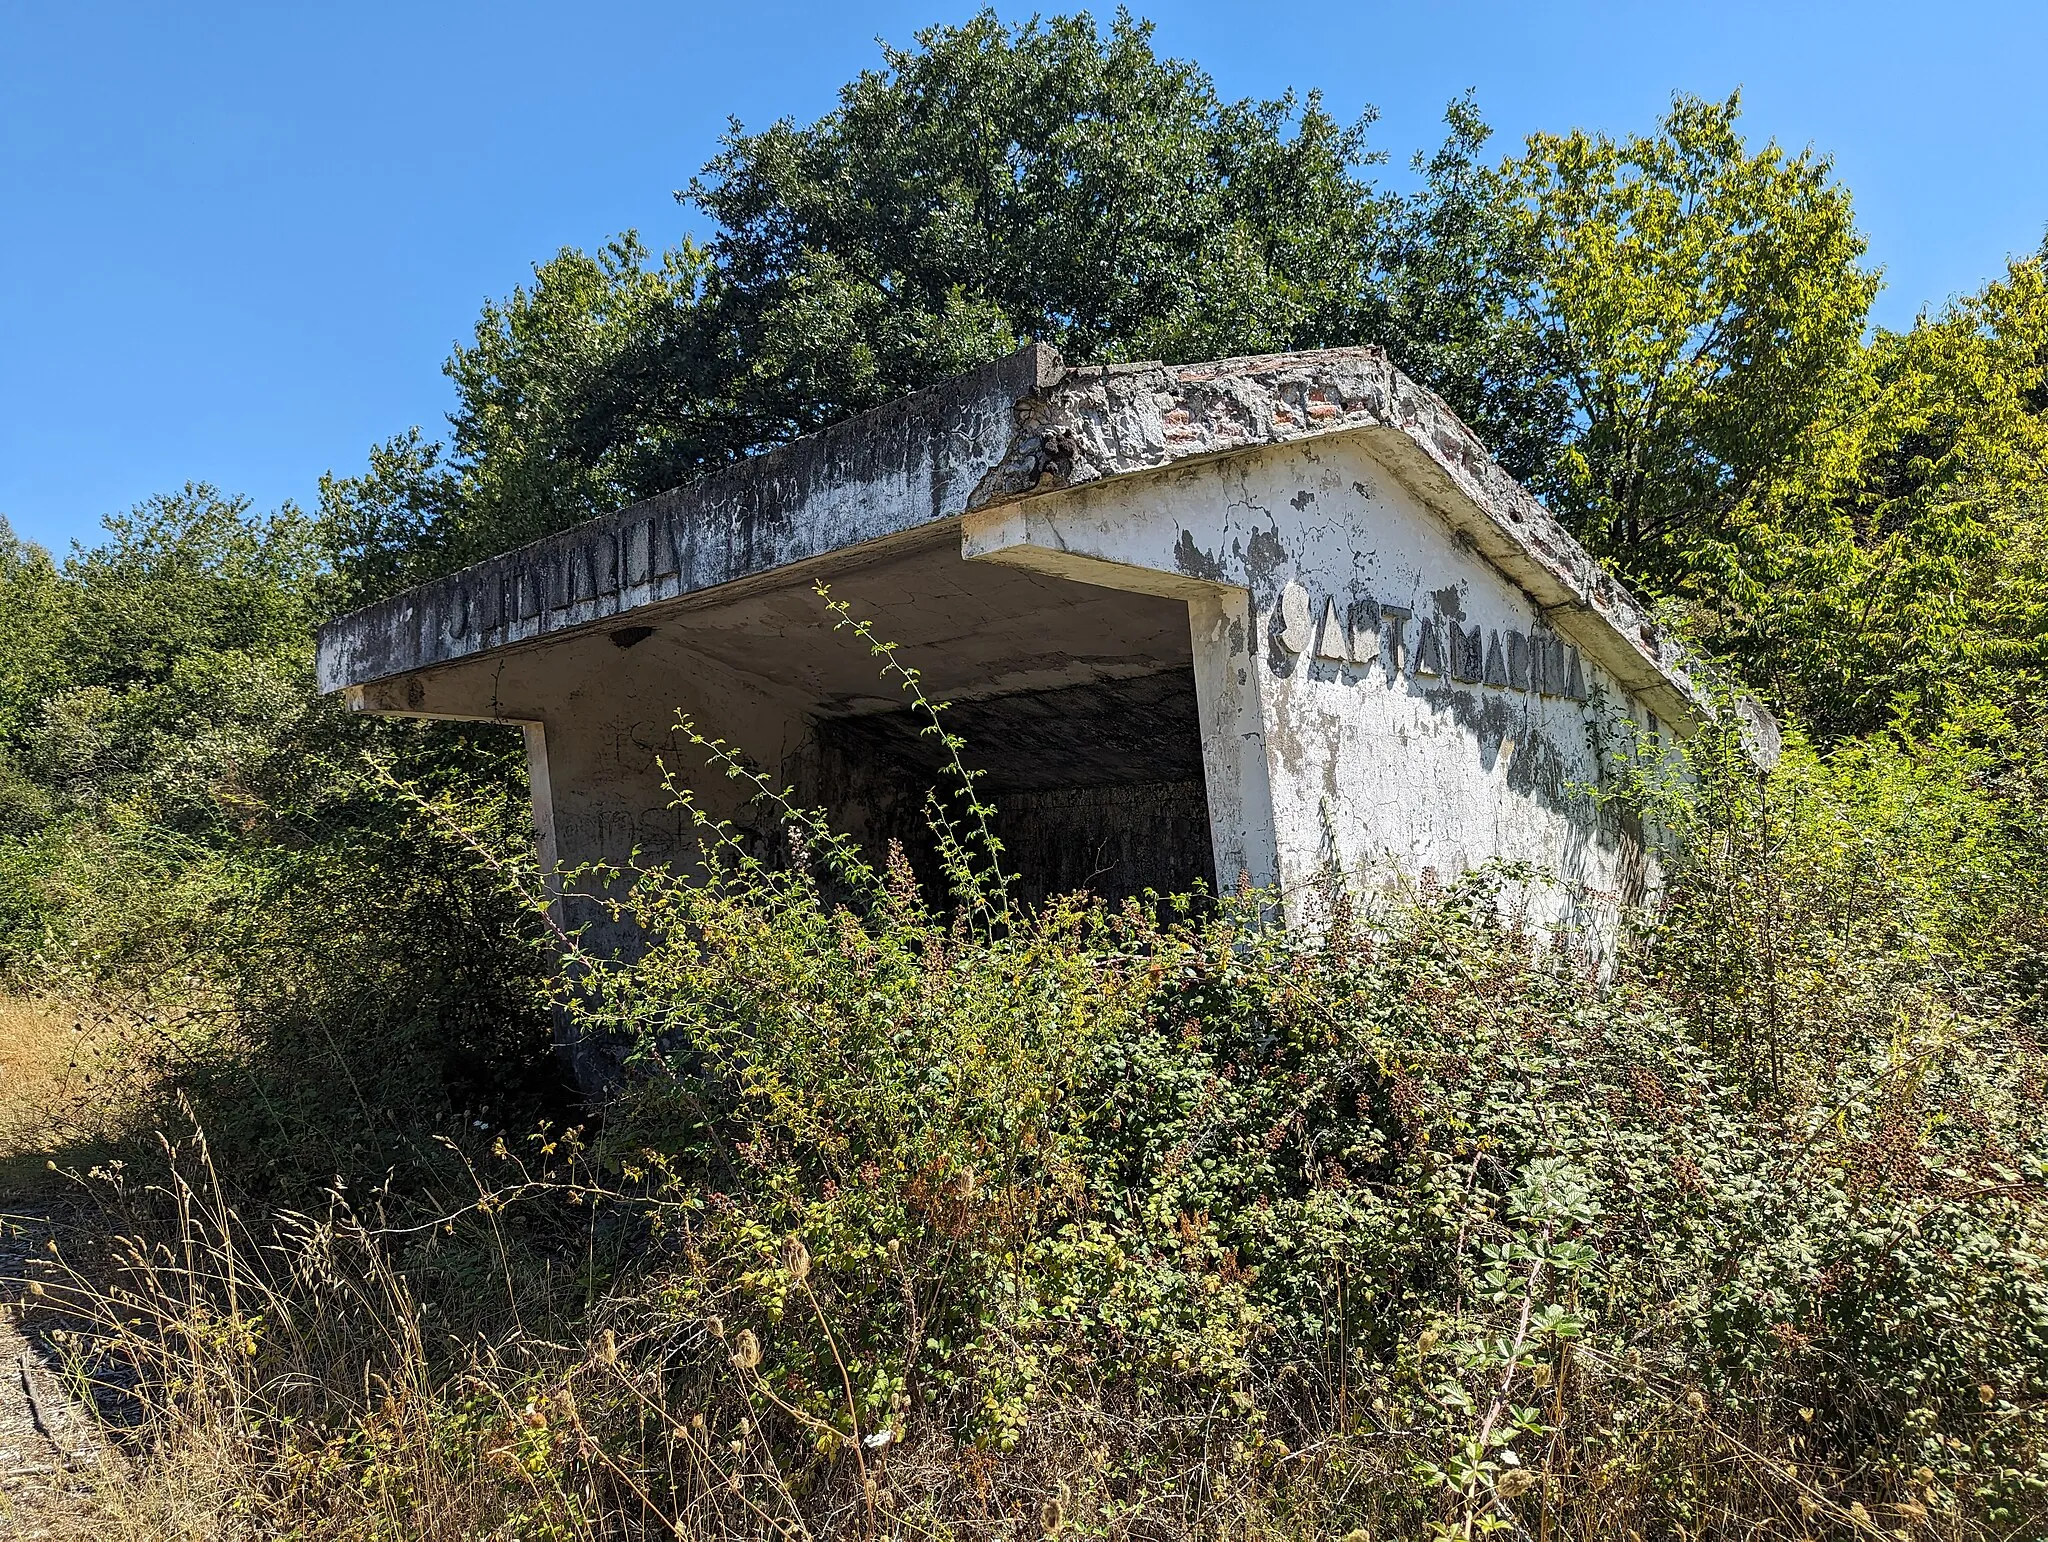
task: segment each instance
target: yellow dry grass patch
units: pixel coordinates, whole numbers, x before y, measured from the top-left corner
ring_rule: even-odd
[[[50,1133],[79,1078],[84,1036],[75,1027],[79,1017],[60,1003],[0,997],[0,1158],[15,1157],[33,1149]]]
[[[124,1065],[125,1031],[136,1021],[131,1013],[55,999],[0,996],[0,1167],[8,1178],[44,1166],[44,1157],[89,1146],[105,1133],[118,1100],[112,1095],[134,1078],[112,1074]]]

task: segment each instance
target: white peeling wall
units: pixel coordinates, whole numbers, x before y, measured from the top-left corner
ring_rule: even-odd
[[[1412,892],[1431,873],[1442,884],[1493,859],[1528,862],[1547,878],[1527,893],[1532,918],[1606,931],[1617,901],[1642,899],[1649,876],[1641,845],[1585,793],[1601,776],[1603,726],[1632,708],[1615,680],[1548,626],[1534,601],[1467,546],[1388,472],[1361,436],[1247,453],[1029,500],[969,518],[965,553],[1131,589],[1184,594],[1190,602],[1219,877],[1281,882],[1291,920],[1314,920],[1321,878],[1335,863],[1355,888]]]

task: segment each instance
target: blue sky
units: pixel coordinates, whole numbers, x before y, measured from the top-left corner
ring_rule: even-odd
[[[505,293],[552,251],[635,226],[656,247],[691,228],[670,196],[710,154],[729,114],[752,124],[828,111],[838,85],[920,25],[967,15],[963,5],[685,4],[369,3],[324,6],[0,1],[0,509],[23,535],[57,548],[94,534],[99,516],[195,478],[250,495],[261,506],[312,501],[320,472],[359,468],[368,444],[417,422],[438,433],[451,398],[438,366],[488,296]],[[1480,4],[1344,0],[1296,9],[1179,2],[1150,7],[1163,50],[1202,62],[1229,96],[1320,86],[1340,114],[1378,106],[1377,142],[1397,160],[1435,139],[1444,101],[1472,87],[1505,146],[1533,129],[1648,127],[1676,89],[1716,95],[1743,88],[1749,134],[1832,153],[1886,278],[1877,319],[1898,326],[2039,245],[2048,213],[2048,8],[2038,4]]]

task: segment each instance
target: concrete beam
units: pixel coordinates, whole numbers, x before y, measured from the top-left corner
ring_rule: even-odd
[[[1344,349],[1176,366],[1153,364],[1066,370],[1054,349],[1036,346],[718,473],[332,622],[320,633],[317,672],[323,690],[356,686],[614,621],[629,614],[775,574],[786,581],[793,566],[891,541],[962,515],[1012,511],[974,525],[969,554],[994,556],[1002,546],[1029,544],[1030,502],[1040,496],[1263,448],[1358,434],[1427,509],[1541,606],[1549,623],[1670,722],[1687,728],[1706,708],[1674,639],[1500,466],[1441,399],[1399,373],[1381,348]],[[1048,549],[1039,571],[1179,598],[1195,598],[1204,575],[1153,566],[1150,579],[1088,573],[1088,554]]]

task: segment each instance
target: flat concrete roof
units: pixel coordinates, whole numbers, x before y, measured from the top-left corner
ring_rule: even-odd
[[[690,609],[699,597],[727,599],[763,581],[786,583],[859,548],[881,548],[1000,504],[1259,449],[1338,435],[1363,435],[1379,461],[1474,550],[1533,598],[1549,622],[1665,718],[1682,721],[1703,711],[1704,698],[1673,639],[1488,452],[1440,398],[1404,376],[1377,346],[1244,358],[1181,366],[1157,364],[1066,368],[1054,348],[1033,344],[1006,358],[698,480],[333,620],[318,632],[317,681],[326,692],[359,687],[508,648],[526,648],[652,610]],[[1203,554],[1189,552],[1188,577],[1202,579]]]

